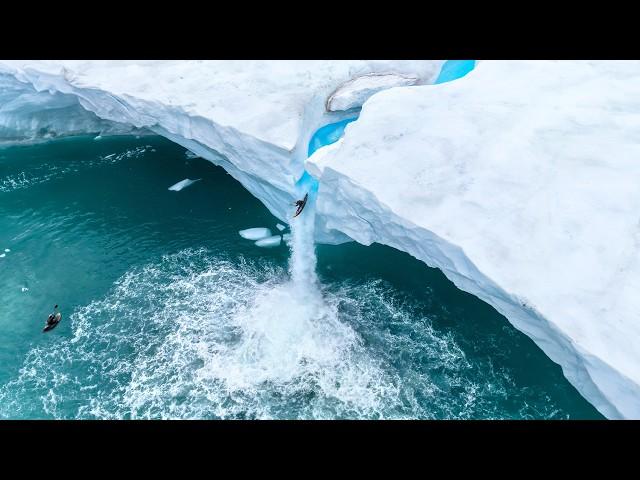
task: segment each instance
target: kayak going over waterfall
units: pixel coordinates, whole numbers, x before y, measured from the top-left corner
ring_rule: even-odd
[[[297,208],[296,212],[293,217],[294,218],[298,216],[301,213],[305,206],[307,202],[308,197],[308,193],[307,193],[302,200],[297,200],[294,205],[298,207]]]

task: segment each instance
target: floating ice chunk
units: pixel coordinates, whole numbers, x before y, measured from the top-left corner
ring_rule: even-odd
[[[278,223],[276,226],[279,231],[282,231],[286,229],[286,226],[282,225],[283,224]]]
[[[4,258],[6,255],[6,253],[2,253],[1,255],[0,253],[0,258]]]
[[[187,187],[200,180],[202,179],[198,179],[192,180],[187,178],[175,184],[168,188],[168,190],[175,191],[179,191]]]
[[[272,233],[270,229],[266,228],[251,228],[249,229],[242,230],[238,232],[240,236],[246,239],[251,240],[259,240],[271,236]]]
[[[291,234],[289,233],[282,235],[282,238],[287,245],[290,245],[291,243]]]
[[[4,252],[10,252],[10,249],[6,248],[5,247]]]
[[[26,292],[30,290],[26,287],[22,287],[21,290],[22,292]]]
[[[93,139],[93,140],[97,141],[102,139],[102,137],[103,136],[99,135],[97,136]]]
[[[259,247],[268,248],[276,247],[280,245],[282,239],[280,235],[273,235],[275,236],[270,236],[266,238],[264,238],[255,242],[255,245]]]

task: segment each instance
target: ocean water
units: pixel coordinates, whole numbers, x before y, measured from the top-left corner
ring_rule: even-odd
[[[309,234],[304,223],[295,224],[293,244],[265,250],[238,236],[238,230],[266,226],[276,233],[278,220],[225,171],[200,158],[188,158],[184,149],[160,137],[104,137],[99,141],[79,136],[38,145],[0,148],[0,256],[0,390],[0,418],[558,418],[602,418],[563,377],[561,370],[489,305],[459,290],[440,273],[403,253],[380,245],[365,247],[354,243],[316,246],[316,269],[296,270],[290,265],[291,249],[303,259],[313,254],[313,245],[297,241]],[[46,315],[59,303],[63,321],[51,332],[41,333]],[[169,187],[186,178],[201,180],[180,191],[168,191]]]

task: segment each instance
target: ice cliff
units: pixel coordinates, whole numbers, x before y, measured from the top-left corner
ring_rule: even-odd
[[[325,103],[330,94],[346,83],[363,75],[391,73],[417,79],[422,83],[432,83],[439,72],[443,61],[0,61],[0,84],[10,85],[24,96],[9,92],[1,99],[6,104],[14,97],[25,106],[27,94],[37,98],[40,105],[39,113],[24,120],[14,120],[21,116],[13,108],[5,116],[0,105],[0,123],[12,126],[14,131],[25,125],[33,129],[62,130],[63,134],[76,129],[64,126],[57,120],[49,127],[46,112],[53,110],[47,102],[67,102],[69,120],[79,124],[86,122],[88,131],[96,131],[96,122],[103,121],[112,130],[123,124],[149,130],[166,137],[224,168],[281,219],[286,219],[288,205],[294,198],[294,184],[303,174],[307,143],[316,128],[326,123]],[[320,241],[348,240],[337,232],[328,235],[321,228],[318,232]],[[340,113],[331,117],[340,120]]]
[[[362,244],[383,243],[405,251],[444,272],[460,288],[483,299],[497,309],[563,367],[564,374],[589,401],[609,418],[640,418],[640,247],[640,62],[497,61],[481,63],[464,79],[440,85],[394,89],[374,95],[363,107],[359,120],[349,125],[342,140],[310,157],[308,170],[321,181],[318,209],[328,228],[338,229]]]
[[[640,64],[636,62],[554,62],[486,61],[461,80],[432,86],[442,67],[442,61],[221,61],[0,61],[0,137],[26,138],[47,132],[62,133],[126,131],[133,127],[161,134],[224,168],[281,219],[286,222],[296,183],[306,169],[321,181],[317,199],[316,240],[334,243],[351,239],[366,244],[377,242],[403,250],[432,266],[438,267],[460,288],[486,300],[537,343],[563,369],[566,376],[591,403],[609,418],[640,418],[640,320],[640,301],[634,293],[640,281],[639,250],[640,161]],[[364,102],[360,118],[347,126],[343,139],[305,159],[308,140],[320,126],[349,117],[349,113],[326,111],[358,108]]]

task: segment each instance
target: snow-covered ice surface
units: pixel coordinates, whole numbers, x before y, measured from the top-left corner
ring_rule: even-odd
[[[125,131],[132,126],[166,136],[195,154],[225,168],[277,217],[286,223],[304,167],[322,180],[316,203],[316,241],[338,243],[351,238],[365,244],[380,242],[405,251],[441,270],[460,288],[488,301],[562,366],[566,376],[593,405],[610,418],[640,418],[640,321],[638,246],[640,158],[640,64],[636,62],[546,62],[484,61],[461,80],[432,86],[444,62],[440,61],[0,61],[0,113],[0,136],[30,134]],[[319,150],[306,162],[308,140],[319,127],[348,118],[346,113],[326,114],[327,97],[350,81],[370,73],[389,73],[418,78],[418,86],[394,88],[377,93],[365,101],[360,119],[347,125],[343,140]]]
[[[419,78],[415,76],[406,76],[397,74],[385,73],[378,74],[374,73],[361,76],[349,81],[342,85],[333,93],[329,97],[327,101],[327,111],[339,111],[352,109],[361,107],[368,98],[380,91],[394,87],[414,85],[418,82]]]
[[[395,89],[376,94],[365,104],[358,121],[348,125],[342,141],[311,156],[307,169],[321,180],[317,208],[329,228],[339,229],[363,244],[378,242],[401,249],[443,271],[458,287],[487,301],[530,337],[554,360],[562,365],[565,375],[598,410],[610,418],[640,418],[640,126],[640,62],[486,61],[461,80],[445,84]]]

